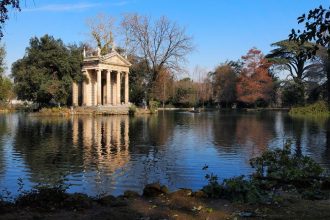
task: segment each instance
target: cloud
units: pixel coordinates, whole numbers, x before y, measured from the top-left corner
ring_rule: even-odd
[[[129,2],[125,1],[118,1],[120,2],[109,3],[111,4],[104,3],[106,4],[98,3],[86,3],[80,2],[82,3],[68,4],[52,4],[44,5],[39,7],[31,8],[23,8],[22,11],[29,12],[34,12],[38,11],[43,12],[57,12],[74,11],[83,10],[97,7],[112,6],[123,6],[127,4]]]

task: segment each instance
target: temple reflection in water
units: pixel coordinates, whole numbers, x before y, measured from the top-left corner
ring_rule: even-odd
[[[102,165],[102,168],[106,168],[108,172],[113,172],[117,169],[124,166],[130,160],[129,149],[129,116],[114,116],[112,117],[88,117],[84,118],[74,117],[72,119],[72,138],[74,146],[79,146],[81,143],[87,155],[84,155],[84,165],[87,165],[95,163]]]

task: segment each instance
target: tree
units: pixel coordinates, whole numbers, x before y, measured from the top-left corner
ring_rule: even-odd
[[[307,54],[314,50],[315,44],[308,42],[302,41],[298,41],[282,40],[271,45],[277,47],[269,53],[266,57],[269,61],[274,63],[275,69],[279,69],[281,71],[285,70],[289,72],[289,75],[297,85],[292,85],[292,82],[290,82],[290,86],[285,88],[290,91],[294,91],[299,92],[294,97],[302,99],[294,101],[295,105],[299,103],[303,105],[305,102],[305,98],[306,92],[309,88],[310,83],[307,82],[308,80],[319,77],[321,71],[315,71],[323,66],[322,65],[319,57],[311,57]],[[291,98],[288,99],[291,100]]]
[[[268,102],[271,97],[271,95],[273,84],[272,79],[270,75],[268,70],[272,63],[268,62],[264,57],[260,50],[255,49],[257,48],[253,48],[248,51],[247,55],[241,57],[243,61],[244,65],[236,86],[237,100],[247,104],[256,104],[256,101],[261,101]]]
[[[202,80],[202,82],[197,83],[197,89],[199,102],[203,105],[201,106],[204,107],[205,103],[212,101],[212,95],[213,91],[212,86],[212,82],[210,78],[210,76],[205,76]]]
[[[132,103],[138,104],[142,104],[144,100],[148,99],[147,98],[147,90],[146,86],[147,82],[146,83],[147,71],[148,73],[146,62],[142,59],[137,58],[139,57],[133,56],[129,56],[128,58],[132,65],[130,68],[129,73],[129,82],[130,92],[129,96]]]
[[[284,40],[272,44],[272,46],[277,47],[269,53],[266,57],[269,61],[274,63],[274,65],[279,66],[281,70],[287,70],[295,82],[300,83],[305,79],[310,76],[311,72],[310,69],[315,67],[318,63],[313,62],[307,54],[311,50],[314,48],[314,44],[307,42],[303,42]]]
[[[4,36],[3,31],[3,29],[5,21],[9,19],[8,12],[9,12],[8,9],[10,6],[14,9],[18,10],[18,11],[22,10],[20,8],[20,1],[18,0],[1,0],[0,3],[0,39]]]
[[[89,29],[89,34],[96,46],[101,49],[101,53],[102,55],[106,54],[110,52],[113,46],[114,40],[113,32],[114,28],[114,19],[111,17],[107,16],[103,14],[99,14],[94,18],[89,18],[86,22],[87,25]]]
[[[12,95],[12,83],[9,78],[4,75],[4,72],[6,68],[5,61],[6,51],[4,45],[0,46],[0,101],[3,102],[8,100]]]
[[[186,55],[190,53],[193,49],[192,38],[185,33],[185,29],[179,26],[165,17],[161,17],[157,20],[153,20],[148,17],[135,14],[131,14],[124,17],[122,23],[122,27],[126,36],[126,41],[125,41],[129,51],[137,56],[142,58],[145,60],[149,75],[148,80],[148,88],[151,90],[156,79],[163,69],[169,69],[172,73],[181,69],[181,65],[185,60]]]
[[[0,102],[5,102],[12,97],[12,91],[13,85],[9,78],[5,76],[0,76]]]
[[[174,98],[174,104],[183,107],[191,107],[196,105],[197,97],[195,96],[197,96],[196,92],[197,92],[195,83],[189,78],[183,78],[175,83],[175,94],[173,100]]]
[[[293,30],[289,36],[289,40],[300,41],[315,41],[317,45],[324,46],[327,50],[328,56],[330,56],[330,7],[327,9],[320,6],[319,7],[309,11],[307,16],[304,14],[297,18],[298,23],[304,23],[304,31],[291,29]],[[327,88],[328,104],[330,109],[330,69],[327,69],[326,75],[327,77]],[[313,51],[309,52],[308,55],[311,56],[315,55],[318,48],[319,47],[315,46]]]
[[[165,107],[165,102],[167,102],[169,98],[173,95],[173,88],[172,88],[174,83],[173,76],[169,70],[165,69],[163,69],[158,75],[154,84],[153,91],[152,90],[153,95],[157,100],[161,101],[163,108]]]
[[[222,103],[224,103],[227,107],[232,105],[236,100],[236,89],[237,73],[236,73],[234,68],[227,62],[218,66],[213,74],[213,77],[214,91],[217,102]]]
[[[30,39],[30,46],[26,48],[26,53],[24,57],[16,61],[12,66],[12,76],[14,79],[16,92],[19,99],[28,100],[36,102],[45,105],[49,104],[51,101],[61,104],[67,104],[68,101],[71,94],[71,88],[72,80],[79,81],[83,79],[81,74],[82,58],[82,48],[75,45],[67,46],[59,39],[54,39],[52,36],[46,35],[40,38],[35,37]]]

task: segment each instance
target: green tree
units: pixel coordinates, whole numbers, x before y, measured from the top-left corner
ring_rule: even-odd
[[[12,83],[9,78],[4,75],[4,72],[6,68],[5,61],[6,51],[4,45],[0,46],[0,101],[3,102],[8,100],[12,95]]]
[[[20,1],[18,0],[1,0],[0,3],[0,39],[4,36],[2,31],[5,21],[9,19],[8,12],[9,12],[8,8],[11,7],[16,10],[20,11]]]
[[[147,99],[146,95],[148,95],[146,86],[147,76],[148,71],[146,62],[144,60],[134,56],[131,56],[128,58],[132,65],[130,68],[129,77],[129,89],[130,87],[129,95],[131,103],[140,104],[145,100]]]
[[[222,103],[227,107],[231,106],[236,100],[236,88],[237,74],[234,68],[227,62],[218,66],[213,74],[213,79],[214,91],[217,102]]]
[[[296,98],[301,98],[301,100],[294,101],[294,104],[304,104],[305,100],[306,92],[308,83],[306,83],[309,79],[318,77],[316,76],[321,73],[315,70],[322,66],[320,62],[318,57],[310,57],[308,54],[315,48],[315,44],[309,42],[303,41],[296,41],[284,40],[271,44],[276,48],[271,51],[266,57],[270,62],[274,63],[275,71],[288,71],[289,75],[293,79],[293,83],[297,84],[296,86],[292,85],[285,88],[291,91],[299,91],[299,95],[295,95]],[[289,98],[290,101],[293,98]],[[289,83],[292,84],[292,82]]]
[[[297,18],[298,23],[304,23],[304,27],[303,31],[299,30],[294,30],[294,28],[289,36],[289,40],[300,41],[315,41],[317,45],[324,46],[327,50],[328,56],[330,56],[330,7],[325,9],[322,5],[317,8],[313,9],[309,11],[307,15],[305,14]],[[326,69],[327,83],[327,88],[328,104],[330,109],[330,68]],[[316,45],[313,50],[308,53],[309,56],[314,56],[318,48]]]
[[[178,106],[185,107],[192,107],[196,105],[197,101],[197,91],[196,84],[189,78],[183,78],[175,83],[175,93],[173,103],[174,104]]]
[[[5,102],[9,99],[10,99],[12,95],[12,91],[13,85],[9,78],[4,76],[0,76],[0,102]]]
[[[24,57],[16,61],[12,66],[12,77],[14,78],[15,86],[15,90],[19,99],[34,101],[43,105],[47,105],[53,102],[60,104],[67,104],[71,94],[71,88],[72,80],[78,81],[82,80],[81,68],[82,62],[82,48],[75,45],[66,46],[60,39],[55,39],[52,36],[46,35],[40,38],[35,37],[30,40],[30,46],[26,48],[26,53]]]
[[[307,42],[300,42],[294,41],[284,40],[271,44],[276,48],[271,51],[266,57],[269,61],[273,63],[280,68],[280,71],[285,70],[289,71],[290,76],[292,77],[295,82],[299,83],[303,81],[304,79],[308,77],[311,72],[309,70],[317,65],[313,62],[307,54],[311,50],[314,48],[314,44]]]

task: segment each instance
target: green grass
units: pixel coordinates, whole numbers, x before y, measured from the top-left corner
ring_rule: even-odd
[[[330,116],[330,112],[328,108],[327,103],[323,101],[320,101],[313,104],[302,107],[294,107],[290,110],[289,114],[295,116]]]

